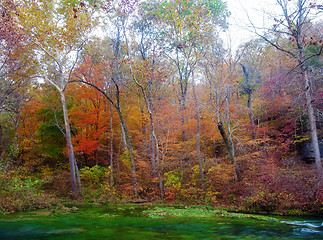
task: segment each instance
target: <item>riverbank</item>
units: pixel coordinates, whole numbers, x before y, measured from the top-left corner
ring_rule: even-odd
[[[116,208],[131,206],[137,206],[138,208],[149,209],[156,207],[156,213],[150,212],[151,216],[156,217],[164,212],[168,216],[179,215],[183,215],[183,216],[192,214],[193,217],[200,212],[201,216],[212,211],[216,214],[233,217],[248,216],[308,216],[323,217],[323,205],[320,211],[304,211],[297,209],[291,209],[287,211],[274,211],[270,212],[258,211],[255,209],[248,209],[244,206],[227,205],[223,204],[219,205],[211,204],[203,204],[199,205],[189,204],[179,201],[168,201],[164,199],[152,200],[147,200],[141,199],[131,200],[115,199],[109,202],[91,201],[80,198],[76,199],[66,198],[62,199],[46,194],[35,193],[34,195],[32,194],[25,195],[21,198],[10,202],[5,202],[5,199],[0,199],[1,210],[0,215],[11,214],[17,212],[21,212],[40,209],[46,209],[52,211],[63,211],[72,212],[73,207],[78,208],[83,207],[120,206]],[[176,209],[180,212],[172,212],[171,209]],[[186,209],[182,214],[181,209]]]
[[[198,208],[204,208],[206,207],[216,209],[222,209],[227,211],[237,213],[256,214],[270,215],[268,214],[294,216],[310,215],[323,216],[323,205],[322,201],[310,201],[302,203],[284,199],[280,198],[268,199],[264,197],[250,200],[250,198],[237,197],[231,196],[234,199],[228,198],[215,198],[212,202],[208,196],[209,192],[199,192],[199,198],[189,198],[187,194],[184,190],[177,195],[170,199],[166,197],[162,199],[157,197],[151,198],[144,197],[140,198],[135,198],[131,196],[125,198],[113,188],[105,188],[101,187],[94,191],[90,191],[92,188],[84,188],[84,192],[76,198],[67,192],[63,197],[60,193],[63,191],[51,193],[49,190],[43,190],[43,182],[39,180],[13,178],[9,178],[10,176],[1,179],[0,184],[0,214],[6,214],[38,209],[55,209],[58,205],[69,206],[78,206],[83,205],[102,206],[120,204],[127,204],[132,203],[140,205],[175,206],[179,205],[189,207],[195,206]],[[278,203],[285,203],[279,205]]]

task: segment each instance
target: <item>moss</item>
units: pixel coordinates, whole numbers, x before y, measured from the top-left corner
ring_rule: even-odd
[[[239,213],[234,213],[221,209],[214,209],[208,206],[200,206],[198,207],[194,206],[184,208],[164,207],[155,207],[155,208],[143,211],[147,216],[152,218],[175,217],[180,217],[203,218],[207,218],[218,217],[231,218],[248,219],[252,219],[264,221],[279,221],[276,219],[271,217],[260,215],[247,214]]]

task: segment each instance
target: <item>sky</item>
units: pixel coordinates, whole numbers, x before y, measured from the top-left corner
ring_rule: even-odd
[[[233,55],[234,53],[241,43],[246,42],[251,39],[257,37],[251,30],[251,25],[248,16],[254,25],[260,28],[266,26],[271,26],[275,23],[268,17],[271,14],[280,13],[281,9],[275,4],[277,0],[224,0],[228,5],[229,11],[231,12],[231,16],[229,18],[229,30],[225,33],[221,35],[223,39],[226,47],[231,47]],[[311,2],[315,2],[319,5],[323,5],[323,0],[314,0]],[[321,11],[321,14],[317,15],[318,19],[317,20],[323,21],[323,15]],[[295,2],[297,0],[290,0]]]
[[[229,18],[229,28],[222,36],[224,42],[227,47],[231,46],[233,51],[234,52],[242,42],[245,42],[257,36],[251,32],[250,23],[248,15],[250,19],[256,26],[261,27],[269,23],[265,13],[271,12],[274,8],[274,4],[275,0],[226,0],[231,15]]]

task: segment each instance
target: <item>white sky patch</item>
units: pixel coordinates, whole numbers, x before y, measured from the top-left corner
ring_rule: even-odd
[[[274,10],[278,6],[275,6],[275,0],[226,0],[231,15],[229,18],[229,28],[226,32],[221,35],[227,48],[231,48],[233,53],[235,52],[241,43],[246,42],[252,39],[257,37],[252,31],[252,26],[250,20],[256,27],[261,28],[266,27],[274,22],[268,17],[268,14]]]
[[[252,39],[257,38],[257,35],[252,32],[253,29],[252,24],[259,29],[259,33],[261,33],[261,28],[267,28],[273,25],[274,23],[273,19],[282,13],[282,10],[277,5],[275,0],[224,0],[227,2],[229,11],[231,12],[231,16],[229,18],[229,28],[226,32],[221,35],[226,47],[232,49],[232,53],[234,54],[240,44],[248,41]],[[316,21],[322,21],[323,19],[322,13],[315,16],[317,17]],[[316,5],[323,5],[323,0],[316,0]],[[296,2],[296,0],[291,0],[291,2]],[[252,23],[251,25],[250,20]]]

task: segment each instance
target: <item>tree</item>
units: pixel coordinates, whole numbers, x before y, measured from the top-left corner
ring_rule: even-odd
[[[226,4],[219,0],[207,0],[195,1],[173,0],[171,1],[157,1],[153,3],[153,7],[149,7],[156,17],[156,21],[159,26],[159,33],[160,31],[159,41],[164,53],[176,67],[178,75],[176,77],[179,81],[179,93],[178,100],[180,105],[180,109],[182,113],[182,127],[184,126],[185,120],[182,112],[186,109],[186,102],[189,79],[196,65],[203,53],[203,49],[207,43],[211,42],[216,34],[216,30],[217,26],[224,27],[228,13],[226,8]],[[183,128],[183,133],[182,140],[185,140],[185,132]]]
[[[129,155],[132,167],[132,177],[135,196],[138,196],[138,191],[135,160],[133,151],[133,147],[130,140],[130,136],[128,130],[125,120],[121,103],[122,88],[124,87],[125,83],[121,73],[123,67],[122,62],[121,55],[124,50],[121,45],[121,39],[120,30],[117,26],[116,38],[108,39],[102,42],[102,47],[109,51],[104,51],[96,46],[97,55],[98,54],[102,55],[95,61],[88,61],[86,67],[80,67],[74,72],[73,77],[69,82],[78,82],[86,84],[94,88],[102,94],[117,112],[119,119],[125,151],[125,155]],[[102,77],[97,81],[92,75],[92,71],[99,71]],[[89,52],[91,53],[91,47],[89,47]],[[98,68],[100,70],[93,70]]]
[[[257,139],[257,130],[256,123],[254,117],[254,113],[252,107],[252,96],[258,87],[261,82],[261,75],[262,71],[263,59],[265,57],[264,50],[264,42],[261,38],[256,40],[252,40],[241,46],[241,52],[239,52],[240,65],[242,69],[243,75],[243,79],[240,84],[241,90],[241,95],[247,95],[247,103],[248,113],[250,121],[253,139]]]
[[[268,34],[263,34],[256,32],[256,33],[275,48],[289,55],[293,58],[297,60],[298,65],[290,71],[298,70],[302,77],[303,91],[306,101],[306,105],[310,126],[310,130],[313,148],[314,150],[315,160],[319,182],[318,186],[320,187],[323,182],[323,171],[321,162],[319,145],[317,133],[316,120],[313,104],[313,88],[309,76],[309,70],[307,66],[307,62],[314,57],[322,54],[323,46],[322,40],[314,39],[310,37],[311,29],[314,25],[311,21],[320,11],[321,6],[308,0],[299,0],[292,2],[288,0],[275,0],[281,11],[281,14],[273,19],[275,23],[272,28],[268,30]],[[317,45],[321,46],[313,52],[307,51],[310,45]],[[287,39],[290,40],[291,44],[285,44]]]
[[[206,187],[205,185],[205,181],[203,169],[201,151],[201,127],[200,112],[200,108],[199,103],[196,92],[196,85],[194,77],[194,73],[193,71],[192,77],[193,95],[195,105],[197,122],[197,127],[196,146],[197,156],[199,165],[199,169],[201,180],[201,185],[203,190],[205,191]]]
[[[136,51],[132,53],[128,42],[128,38],[126,38],[127,47],[128,51],[127,51],[130,62],[130,67],[133,81],[139,89],[141,95],[142,95],[149,118],[151,160],[152,174],[153,178],[158,177],[160,193],[162,198],[164,197],[164,190],[160,162],[160,151],[159,142],[156,133],[156,126],[154,102],[154,96],[157,91],[158,85],[160,85],[162,74],[159,72],[157,64],[156,49],[159,46],[156,44],[157,36],[157,29],[155,25],[153,25],[154,16],[151,12],[147,11],[148,6],[147,3],[143,3],[139,9],[138,13],[135,20],[131,26],[131,30],[134,30],[135,36],[138,36],[138,41],[133,43],[135,47]],[[135,54],[139,52],[140,57],[138,60]],[[124,34],[126,37],[126,30],[124,27]]]
[[[226,55],[226,51],[219,45],[214,44],[212,49],[208,53],[206,60],[201,63],[204,69],[204,74],[209,86],[209,97],[208,102],[209,106],[215,113],[215,120],[217,124],[217,127],[228,152],[229,159],[234,167],[234,173],[236,181],[242,181],[241,172],[235,157],[235,146],[232,137],[233,130],[232,117],[233,113],[231,105],[232,97],[235,91],[235,77],[236,79],[235,68],[239,58],[233,59],[230,53],[228,58]]]
[[[30,89],[32,97],[24,106],[20,115],[20,122],[18,128],[18,132],[19,152],[16,160],[16,164],[23,164],[25,168],[32,172],[41,170],[44,166],[54,166],[58,164],[62,164],[61,160],[64,159],[64,149],[66,146],[66,141],[60,130],[60,126],[63,125],[63,113],[58,93],[50,83],[43,83]]]
[[[60,95],[63,112],[65,133],[61,130],[65,137],[67,145],[70,169],[72,191],[75,196],[78,196],[80,189],[80,181],[79,179],[77,165],[73,148],[67,104],[66,103],[66,88],[72,73],[77,63],[80,59],[80,54],[92,28],[91,9],[86,7],[84,3],[77,3],[73,1],[58,1],[27,1],[21,6],[19,11],[21,23],[24,27],[24,31],[30,41],[34,44],[35,50],[39,56],[40,64],[44,70],[40,73],[40,77],[54,86]]]
[[[0,157],[2,161],[0,165],[1,170],[9,170],[11,161],[15,151],[18,149],[17,136],[17,128],[19,124],[19,118],[21,109],[30,96],[28,93],[28,88],[31,81],[31,77],[35,71],[36,63],[34,59],[35,55],[32,51],[31,46],[28,42],[22,28],[19,24],[18,18],[19,16],[18,10],[19,6],[13,0],[0,0],[0,7],[0,85],[0,140],[1,144],[0,151]]]
[[[94,165],[92,164],[98,165],[103,162],[99,160],[99,154],[100,150],[104,149],[105,142],[102,142],[104,134],[107,129],[107,125],[106,119],[108,118],[107,113],[107,104],[104,97],[97,91],[89,85],[80,85],[73,84],[73,88],[67,94],[73,97],[73,105],[70,110],[70,119],[73,124],[73,126],[76,130],[74,141],[75,152],[84,157],[85,160],[88,160],[87,164]],[[91,74],[94,84],[102,76],[96,69],[92,69]],[[86,59],[78,68],[87,68],[91,63],[90,59]]]

